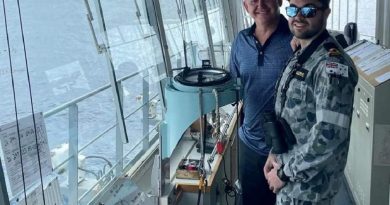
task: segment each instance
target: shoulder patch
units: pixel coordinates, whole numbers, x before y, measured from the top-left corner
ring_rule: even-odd
[[[348,66],[337,62],[327,61],[326,60],[325,66],[325,70],[327,74],[333,76],[337,76],[348,77]]]
[[[341,55],[340,50],[339,52],[337,45],[332,42],[326,42],[328,43],[324,43],[324,48],[328,51],[328,55],[331,57],[339,56]]]
[[[334,57],[342,55],[341,54],[339,50],[335,48],[332,48],[328,50],[328,53],[329,57]]]

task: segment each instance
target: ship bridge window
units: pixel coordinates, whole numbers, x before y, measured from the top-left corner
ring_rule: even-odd
[[[18,204],[31,204],[34,200],[41,204],[99,204],[101,195],[112,187],[116,180],[133,169],[137,161],[152,149],[156,150],[158,146],[158,133],[163,114],[164,102],[162,95],[164,80],[172,69],[186,67],[200,67],[203,60],[210,60],[213,67],[227,69],[230,47],[233,36],[231,16],[228,4],[221,0],[170,0],[158,1],[120,0],[116,1],[90,0],[66,2],[43,0],[32,3],[25,1],[5,1],[0,4],[1,11],[0,24],[0,136],[1,152],[0,183],[0,195],[5,196],[7,202]],[[12,132],[3,132],[6,126],[12,126]],[[43,173],[39,163],[45,163]],[[22,132],[22,127],[29,127],[28,131]],[[34,138],[39,145],[34,144]]]
[[[64,2],[45,0],[33,3],[10,1],[1,4],[1,9],[6,11],[6,22],[3,14],[0,23],[0,85],[1,89],[0,102],[0,126],[20,122],[27,117],[29,125],[33,127],[34,123],[41,123],[28,118],[34,113],[42,113],[44,124],[46,128],[47,145],[51,152],[47,155],[51,162],[46,164],[54,169],[48,175],[45,171],[42,176],[16,179],[11,178],[14,167],[21,172],[22,162],[24,171],[29,170],[27,151],[22,150],[22,161],[15,156],[16,163],[12,166],[4,160],[10,155],[4,147],[5,140],[0,139],[2,169],[6,184],[7,192],[0,192],[0,195],[7,195],[11,202],[24,203],[24,197],[27,196],[27,203],[31,204],[33,199],[29,198],[33,194],[49,187],[47,182],[59,185],[54,187],[58,192],[56,201],[46,201],[46,204],[53,204],[59,201],[63,204],[88,204],[111,183],[128,171],[144,152],[157,143],[158,126],[161,120],[160,82],[165,76],[164,62],[159,38],[154,27],[150,25],[145,1],[84,1]],[[10,133],[6,134],[0,130],[0,138],[10,137]],[[15,127],[14,137],[21,139]],[[30,163],[37,163],[39,158],[33,158]],[[44,195],[37,193],[38,202]],[[46,200],[55,200],[50,196],[46,196]],[[29,146],[33,153],[35,146]],[[123,130],[119,129],[122,123]]]

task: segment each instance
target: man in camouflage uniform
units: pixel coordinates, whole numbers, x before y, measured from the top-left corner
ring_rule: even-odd
[[[283,119],[296,141],[286,153],[280,154],[270,154],[264,168],[265,174],[271,190],[277,194],[277,204],[332,204],[340,185],[347,158],[349,142],[354,90],[358,77],[352,61],[337,42],[326,32],[326,22],[330,13],[329,0],[290,0],[290,6],[286,8],[290,29],[301,45],[301,49],[297,51],[288,64],[278,84],[275,108],[277,119]]]

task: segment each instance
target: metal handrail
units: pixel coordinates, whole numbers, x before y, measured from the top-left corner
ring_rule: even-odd
[[[77,108],[77,104],[82,101],[91,97],[111,87],[111,84],[107,84],[88,93],[78,98],[74,99],[55,108],[44,113],[44,117],[49,117],[66,109],[70,112],[72,107],[76,106],[76,113],[72,113],[76,116],[76,120],[78,115]],[[70,163],[72,159],[76,161],[76,165],[77,169],[81,169],[77,165],[77,160],[79,153],[80,153],[105,135],[111,130],[116,127],[118,123],[114,123],[102,132],[94,137],[94,138],[85,145],[78,150],[76,145],[76,153],[69,153],[68,157],[54,168],[53,171],[56,171],[67,163]],[[124,159],[134,152],[135,148],[147,138],[149,140],[150,133],[151,133],[158,128],[160,121],[156,125],[143,136],[141,141],[137,143],[135,147],[133,147],[124,155],[117,157],[115,166],[111,167],[109,173],[113,172],[111,170],[117,169],[120,164],[122,164],[121,168],[121,172],[123,172],[125,167],[130,166],[137,157],[135,157],[123,166]],[[118,86],[122,87],[121,84],[126,80],[134,77],[139,74],[143,74],[149,70],[157,66],[151,66],[141,71],[138,71],[134,73],[121,78],[117,80]],[[138,111],[146,106],[150,102],[158,97],[158,93],[153,96],[148,98],[146,102],[145,101],[138,107],[123,119],[127,119],[132,116]],[[87,193],[80,198],[75,196],[75,199],[78,201],[83,198],[95,187],[100,183],[101,185],[101,180],[106,179],[106,177],[102,177]],[[147,72],[147,74],[142,77],[146,77],[150,75]],[[70,180],[72,181],[77,180],[77,176],[76,179]],[[76,194],[78,188],[74,187],[76,190]],[[156,136],[151,140],[154,141]]]
[[[78,152],[82,152],[83,151],[92,144],[96,141],[102,137],[111,130],[116,127],[117,123],[115,123],[107,128],[99,134],[93,139],[90,141],[85,145],[78,150]],[[52,169],[56,170],[62,166],[69,161],[72,157],[73,156],[68,156],[64,161],[60,163],[55,167]],[[141,106],[131,113],[125,117],[125,119],[129,118],[131,116],[141,109],[141,108],[147,104],[148,103],[143,103]],[[150,101],[158,97],[158,94],[156,94],[156,95],[152,97],[149,101]]]
[[[151,129],[148,133],[149,134],[144,135],[140,141],[125,154],[122,158],[122,159],[117,162],[108,170],[106,174],[102,177],[88,190],[81,196],[80,196],[78,200],[80,201],[88,195],[94,188],[100,184],[103,179],[104,179],[105,175],[107,175],[111,172],[114,172],[114,169],[123,162],[125,157],[126,157],[135,150],[135,148],[139,146],[143,141],[143,140],[151,134],[153,130],[157,130],[157,129],[160,124],[160,121],[158,124]],[[131,164],[136,158],[134,158],[127,164]]]
[[[80,147],[79,152],[82,152],[84,150],[90,145],[99,139],[105,134],[113,128],[116,127],[117,123],[115,123],[115,124],[111,126],[104,131],[98,135],[88,143],[81,148]],[[134,114],[138,111],[144,106],[148,103],[143,103],[141,106],[131,113],[124,118],[126,119]],[[152,100],[158,96],[158,94],[156,95],[152,98],[149,100]]]
[[[59,106],[48,111],[43,113],[43,116],[46,118],[51,116],[57,113],[70,107],[71,105],[76,104],[84,100],[97,94],[98,93],[111,87],[110,83],[107,84],[92,91],[84,95],[74,99]],[[121,78],[117,80],[117,83],[120,83],[130,78],[135,77],[135,76],[153,68],[155,68],[155,66],[150,66],[144,70],[141,70],[128,75]]]

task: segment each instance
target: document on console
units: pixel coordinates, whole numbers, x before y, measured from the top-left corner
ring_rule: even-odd
[[[52,166],[46,131],[42,113],[36,113],[38,114],[28,116],[18,120],[18,122],[13,122],[0,126],[0,138],[3,154],[4,164],[6,168],[5,173],[8,179],[12,194],[16,194],[23,191],[23,182],[27,188],[36,183],[40,183],[40,176],[44,177],[48,175],[52,172]]]

